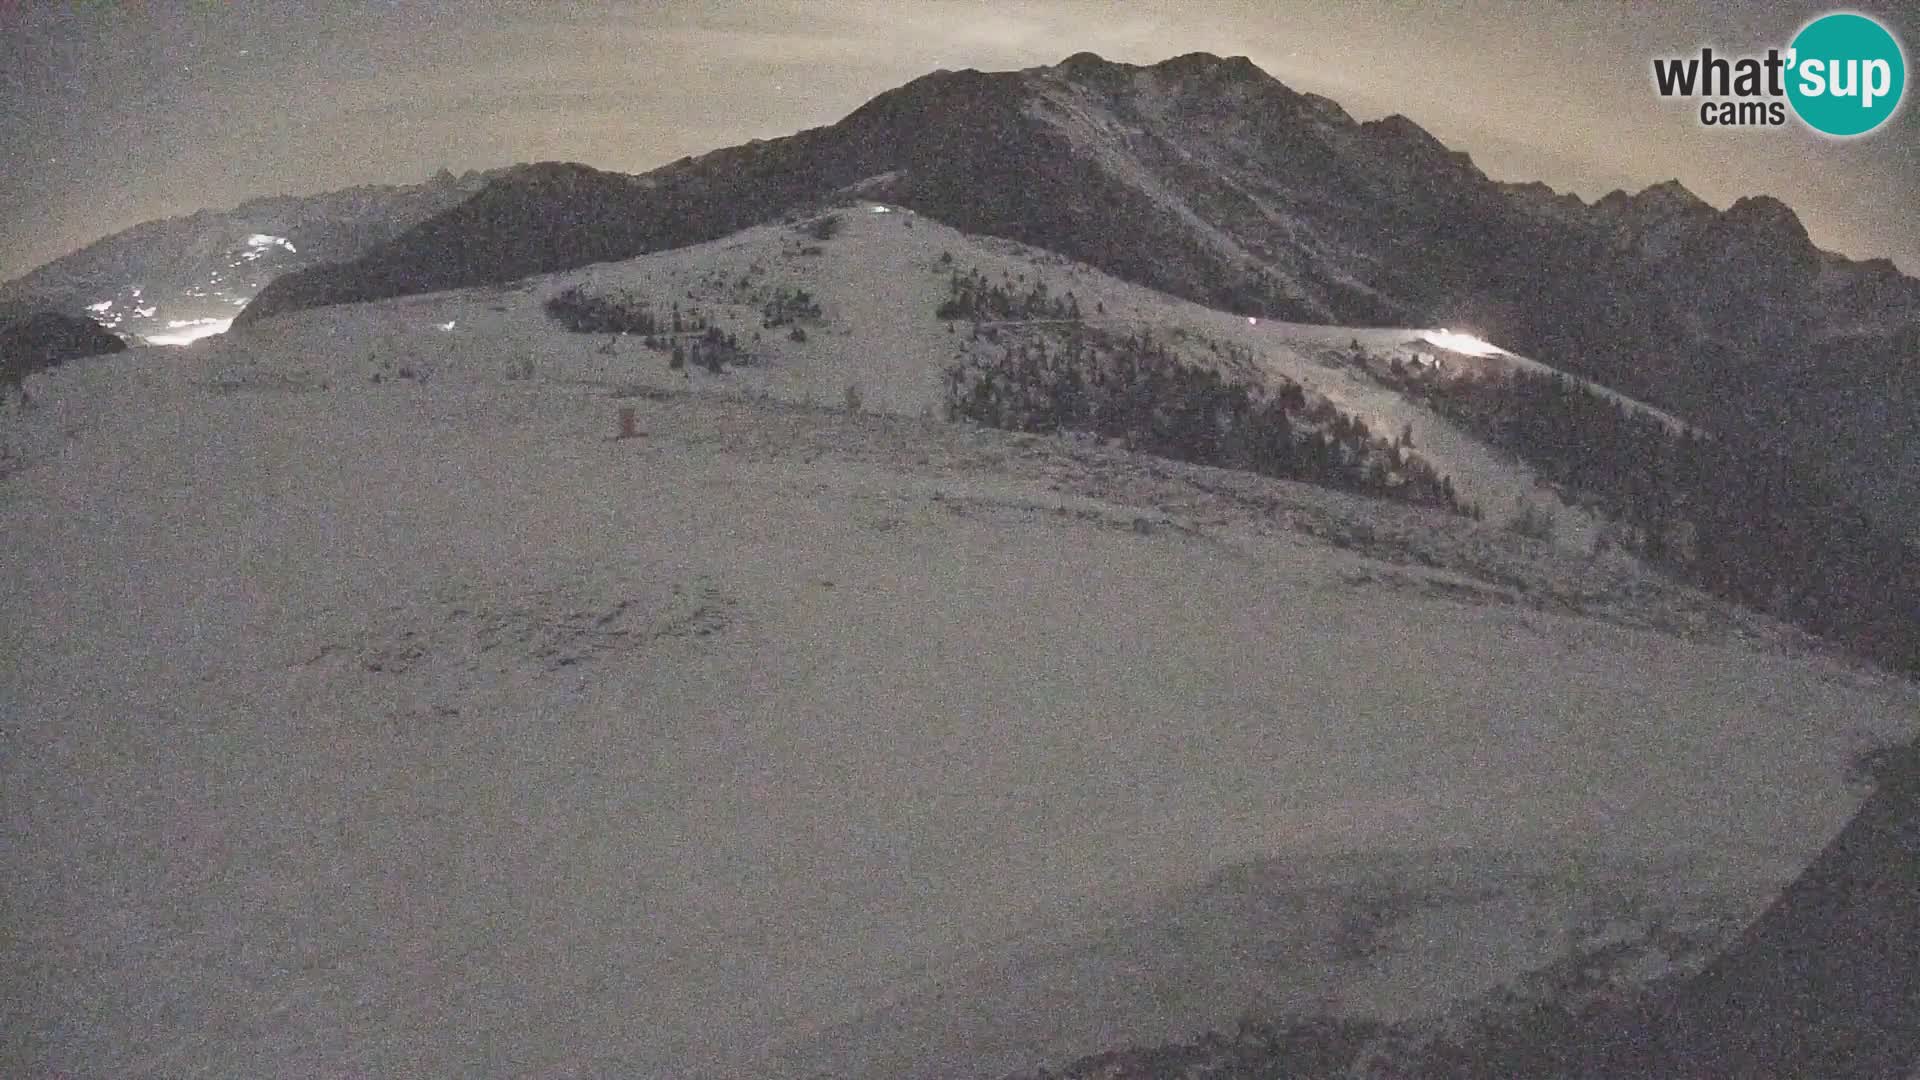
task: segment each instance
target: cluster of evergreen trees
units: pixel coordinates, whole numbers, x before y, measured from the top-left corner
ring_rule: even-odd
[[[1523,459],[1554,483],[1592,496],[1605,516],[1626,526],[1629,542],[1644,556],[1718,596],[1774,615],[1886,665],[1920,672],[1920,552],[1880,529],[1797,461],[1741,439],[1676,432],[1657,419],[1560,375],[1520,371],[1424,385],[1420,391],[1437,410]]]
[[[544,306],[546,313],[572,332],[652,335],[661,330],[660,322],[647,302],[626,292],[613,296],[601,296],[588,294],[578,286],[572,286],[548,299]]]
[[[715,328],[708,316],[697,309],[683,310],[677,302],[672,304],[667,318],[658,317],[651,302],[625,291],[611,295],[588,294],[578,286],[572,286],[550,298],[544,305],[547,314],[572,332],[640,335],[649,338],[648,347],[667,348],[671,338],[687,334],[706,334]]]
[[[975,321],[1048,319],[1059,320],[1080,320],[1081,314],[1077,298],[1070,292],[1058,297],[1051,296],[1044,281],[1037,279],[1023,292],[1008,277],[999,283],[992,283],[976,268],[963,275],[957,269],[949,273],[949,296],[937,307],[936,316],[944,321],[970,319]]]
[[[775,291],[763,307],[763,328],[774,328],[804,319],[819,319],[823,312],[817,301],[807,290],[783,286]]]
[[[544,306],[548,314],[574,332],[643,335],[645,348],[668,355],[670,368],[679,371],[691,364],[719,375],[727,365],[740,366],[751,358],[733,333],[725,332],[698,309],[684,311],[676,301],[665,318],[658,317],[649,303],[626,292],[613,296],[591,296],[575,285],[550,298]],[[800,293],[801,300],[810,303],[804,291]]]
[[[1478,508],[1462,503],[1450,482],[1399,442],[1375,436],[1363,422],[1339,412],[1322,399],[1310,405],[1298,384],[1289,384],[1279,393],[1261,399],[1245,384],[1227,380],[1214,370],[1187,363],[1145,332],[1122,337],[1079,324],[1050,346],[1044,334],[1006,344],[996,357],[976,356],[955,363],[945,372],[948,416],[1001,428],[1033,432],[1082,431],[1125,440],[1134,449],[1179,460],[1251,471],[1478,516]]]
[[[684,338],[666,337],[649,337],[646,342],[648,348],[669,353],[669,367],[678,372],[689,365],[706,368],[711,374],[722,374],[728,364],[739,366],[748,361],[748,354],[740,347],[737,337],[731,333],[723,332],[716,326],[706,325],[698,336]]]

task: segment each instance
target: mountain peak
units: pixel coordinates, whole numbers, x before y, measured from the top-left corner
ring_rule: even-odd
[[[1051,70],[1082,78],[1128,74],[1144,71],[1176,76],[1201,76],[1226,79],[1267,80],[1272,78],[1245,55],[1226,57],[1203,51],[1186,53],[1146,66],[1105,59],[1095,52],[1082,50],[1067,57]]]
[[[1364,126],[1378,134],[1419,143],[1440,146],[1439,141],[1422,127],[1403,114],[1395,113],[1377,120],[1367,122]]]
[[[1091,51],[1082,51],[1071,55],[1052,68],[1042,69],[1044,73],[1080,86],[1101,88],[1110,92],[1118,90],[1136,73],[1142,69],[1127,63],[1108,60]]]
[[[1721,217],[1725,226],[1771,238],[1776,242],[1798,249],[1812,250],[1813,246],[1807,231],[1795,212],[1783,202],[1769,195],[1740,197]]]
[[[1065,58],[1057,66],[1061,68],[1073,69],[1094,68],[1102,68],[1113,66],[1111,62],[1091,51],[1083,50]]]
[[[1634,205],[1642,207],[1667,207],[1679,210],[1710,209],[1709,205],[1688,189],[1676,178],[1649,186],[1630,198]]]
[[[1365,122],[1360,126],[1365,133],[1387,144],[1393,144],[1411,151],[1420,156],[1436,162],[1444,162],[1454,167],[1472,170],[1474,165],[1468,152],[1452,150],[1420,125],[1404,115],[1396,113],[1380,119]]]
[[[1652,227],[1698,227],[1716,219],[1719,213],[1709,204],[1693,193],[1675,178],[1646,187],[1633,196],[1618,188],[1596,201],[1591,208],[1598,213],[1637,230]]]
[[[1260,70],[1247,56],[1241,55],[1226,57],[1203,51],[1196,51],[1169,58],[1155,65],[1158,69],[1171,70],[1189,69],[1210,71],[1221,70],[1237,73],[1252,73]]]
[[[1742,196],[1735,201],[1725,214],[1736,219],[1751,220],[1758,223],[1799,226],[1799,221],[1795,212],[1781,200],[1767,195]]]

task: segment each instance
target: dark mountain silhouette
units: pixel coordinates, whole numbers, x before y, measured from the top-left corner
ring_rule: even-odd
[[[1738,939],[1700,973],[1648,998],[1626,1023],[1601,1023],[1558,1050],[1564,1058],[1581,1062],[1586,1076],[1819,1077],[1835,1080],[1910,1080],[1920,1065],[1920,893],[1920,744],[1909,744],[1886,755],[1876,789],[1851,821]]]
[[[1746,1075],[1817,1075],[1829,1077],[1907,1077],[1920,1063],[1920,911],[1920,795],[1910,759],[1871,796],[1856,817],[1733,948],[1688,988],[1675,1008],[1696,1035],[1698,1059],[1750,1066],[1737,1070]]]
[[[1142,68],[1079,53],[1054,67],[1015,72],[939,71],[879,96],[835,125],[683,160],[635,179],[552,162],[506,171],[473,201],[342,268],[312,270],[277,285],[243,321],[353,295],[490,280],[705,240],[863,183],[863,190],[963,228],[1046,246],[1174,294],[1239,311],[1329,322],[1444,321],[1467,310],[1483,311],[1483,329],[1525,348],[1597,337],[1762,339],[1780,329],[1767,319],[1831,328],[1837,308],[1888,333],[1920,321],[1920,282],[1817,252],[1791,210],[1770,197],[1744,199],[1720,213],[1673,182],[1587,204],[1536,185],[1499,184],[1403,116],[1358,124],[1332,101],[1291,90],[1244,59],[1192,54]],[[1583,328],[1561,327],[1568,302],[1592,317]],[[382,283],[349,289],[337,283],[370,270]],[[1736,308],[1765,299],[1766,312]]]
[[[16,385],[31,373],[82,357],[125,351],[126,342],[89,319],[52,312],[9,308],[0,311],[0,386]]]

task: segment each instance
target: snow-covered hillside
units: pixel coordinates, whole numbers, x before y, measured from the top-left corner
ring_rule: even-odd
[[[1562,505],[1525,464],[1494,450],[1339,357],[1353,340],[1381,357],[1434,351],[1421,335],[1436,328],[1352,328],[1251,321],[1123,282],[1051,253],[996,239],[970,236],[895,208],[870,203],[838,213],[839,230],[830,240],[815,239],[804,226],[764,225],[719,241],[490,289],[457,291],[288,315],[237,330],[191,356],[237,379],[264,363],[262,377],[328,381],[390,377],[402,367],[439,379],[496,382],[524,360],[544,379],[617,379],[653,387],[693,386],[795,402],[840,403],[852,386],[867,410],[917,416],[942,412],[942,370],[957,357],[992,347],[970,341],[966,321],[953,332],[935,316],[953,273],[976,272],[1020,290],[1043,281],[1055,297],[1073,293],[1087,322],[1122,332],[1146,329],[1196,363],[1220,365],[1229,345],[1249,351],[1259,372],[1292,380],[1383,434],[1411,431],[1417,451],[1496,523],[1509,520],[1522,502],[1552,507],[1559,522],[1557,542],[1575,552],[1591,549],[1597,525],[1583,510]],[[664,355],[644,349],[638,341],[567,333],[540,311],[546,299],[572,286],[596,296],[622,296],[648,302],[664,320],[676,304],[690,315],[697,309],[734,334],[758,361],[715,378],[697,370],[685,376],[669,372]],[[818,300],[822,318],[804,322],[805,342],[790,340],[787,327],[762,328],[762,308],[771,297],[798,289]],[[1526,359],[1503,353],[1502,362],[1539,368]]]
[[[1825,656],[1796,635],[1617,560],[1557,551],[1486,524],[1237,473],[1140,458],[1094,442],[979,431],[932,420],[940,365],[965,343],[931,315],[944,290],[943,251],[990,274],[1044,272],[1104,316],[1221,337],[1391,426],[1399,406],[1268,330],[890,214],[854,215],[824,243],[772,226],[711,245],[510,288],[305,312],[175,350],[147,348],[34,374],[5,415],[0,544],[8,935],[0,945],[5,1076],[580,1076],[991,1075],[1309,1002],[1384,1016],[1435,1010],[1541,964],[1586,936],[1665,912],[1749,916],[1841,826],[1862,797],[1846,776],[1857,752],[1913,733],[1920,691]],[[811,289],[823,308],[803,343],[763,330],[758,366],[681,376],[639,344],[559,331],[540,304],[573,282],[716,311],[749,343],[764,289]],[[1422,446],[1465,484],[1525,484],[1483,448],[1409,413]],[[1440,901],[1375,919],[1358,952],[1325,944],[1347,905],[1369,906],[1383,876]],[[893,416],[844,408],[846,386]],[[620,409],[634,409],[635,437],[614,439]]]

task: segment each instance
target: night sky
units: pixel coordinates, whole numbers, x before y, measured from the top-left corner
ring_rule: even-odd
[[[1745,194],[1775,194],[1798,210],[1818,244],[1858,257],[1890,256],[1911,274],[1920,264],[1920,111],[1910,99],[1889,126],[1851,143],[1825,140],[1800,126],[1732,131],[1701,128],[1693,104],[1658,99],[1651,86],[1651,57],[1695,53],[1705,44],[1740,56],[1786,45],[1803,21],[1834,8],[1826,4],[1545,3],[1234,0],[1122,3],[1105,0],[643,0],[623,3],[220,0],[0,0],[0,280],[141,220],[233,205],[258,194],[319,192],[361,183],[415,183],[432,173],[555,158],[636,172],[709,149],[833,122],[878,93],[939,67],[1005,69],[1055,63],[1080,49],[1139,64],[1194,50],[1246,56],[1289,85],[1335,98],[1360,120],[1403,112],[1500,179],[1544,181],[1587,198],[1674,178],[1719,207]],[[1850,6],[1883,19],[1914,53],[1920,34],[1920,0]]]

